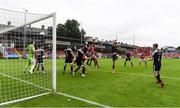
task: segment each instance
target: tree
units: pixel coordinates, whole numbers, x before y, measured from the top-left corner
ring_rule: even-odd
[[[85,37],[86,33],[84,29],[80,27],[80,25],[78,21],[74,19],[70,20],[68,20],[63,24],[59,23],[57,26],[57,36],[64,37],[66,37],[78,39],[80,40],[81,38],[82,35],[82,40],[84,40],[84,35]],[[52,27],[48,27],[48,29],[47,29],[49,34],[52,34]]]
[[[176,48],[176,50],[180,50],[180,46]]]
[[[48,34],[48,35],[52,35],[52,26],[48,26],[47,30]]]
[[[76,38],[80,38],[81,37],[81,33],[79,27],[80,25],[77,20],[71,19],[73,20],[67,20],[64,25],[66,29],[66,35],[67,37]]]
[[[57,27],[57,36],[61,36],[65,37],[66,35],[66,29],[65,25],[61,24],[58,24]]]
[[[84,39],[84,37],[86,34],[85,30],[83,28],[81,30],[82,40],[85,40]],[[84,42],[84,41],[83,41],[83,42]]]

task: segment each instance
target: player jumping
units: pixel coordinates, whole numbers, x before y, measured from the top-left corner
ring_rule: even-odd
[[[140,57],[139,66],[141,65],[141,62],[144,62],[146,67],[147,65],[147,63],[145,58],[145,54],[143,53],[142,52],[140,56],[139,59]]]
[[[81,76],[84,77],[86,76],[86,68],[84,62],[84,61],[86,58],[86,57],[83,52],[82,49],[79,49],[78,52],[75,62],[76,63],[78,67],[77,68],[73,73],[73,77],[77,71],[81,68],[82,68],[82,72]]]
[[[70,49],[72,48],[68,48],[64,50],[65,54],[65,61],[63,73],[64,75],[67,65],[70,64],[71,66],[71,74],[73,74],[73,70],[74,64],[73,66],[74,62],[74,55],[72,50]]]
[[[28,64],[25,68],[24,71],[25,73],[30,66],[30,68],[29,72],[32,74],[36,64],[35,61],[35,49],[34,44],[35,46],[35,41],[34,41],[29,45],[28,45],[26,49],[27,53]]]
[[[41,49],[36,50],[37,57],[36,60],[37,63],[35,67],[37,66],[37,71],[39,71],[40,66],[41,68],[42,73],[45,73],[44,68],[44,63],[43,65],[44,59],[43,61],[44,50],[40,48]]]
[[[131,60],[131,54],[128,52],[126,52],[126,56],[124,64],[125,67],[127,65],[125,64],[129,61],[132,67],[133,67],[133,64]]]
[[[153,60],[153,68],[155,77],[157,80],[157,82],[156,83],[161,85],[161,87],[164,87],[165,84],[163,82],[160,77],[161,62],[162,56],[162,52],[158,49],[158,45],[156,42],[154,45],[153,43],[153,48],[154,52],[153,50],[151,57],[152,56],[151,60]]]

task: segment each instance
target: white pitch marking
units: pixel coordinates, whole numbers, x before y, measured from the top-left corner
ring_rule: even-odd
[[[129,75],[142,76],[151,77],[155,77],[152,75],[144,74],[130,73],[122,72],[118,72],[121,73]],[[180,78],[172,77],[162,76],[162,78],[171,79],[176,80],[180,80]],[[107,72],[112,72],[110,71],[102,70],[102,68],[100,71]],[[96,70],[91,68],[91,70],[99,71],[99,70]]]
[[[59,93],[55,93],[61,95],[74,99],[82,101],[87,103],[101,107],[108,108],[110,108],[110,106],[105,105],[92,101],[82,98],[75,96],[67,94],[60,92]]]
[[[27,84],[32,85],[39,88],[49,91],[51,91],[51,89],[46,88],[42,86],[35,84],[31,82],[29,82],[25,80],[24,80],[14,77],[4,74],[0,73],[0,75],[13,79],[17,80],[21,82],[23,82]]]
[[[91,104],[101,107],[109,108],[111,106],[108,106],[95,102],[88,100],[82,98],[67,94],[59,92],[60,93],[56,93],[56,94],[63,95],[63,96],[78,100]],[[30,85],[32,85],[39,88],[49,91],[51,91],[51,89],[48,89],[44,87],[37,85],[31,82],[30,82],[17,78],[4,74],[0,73],[0,75],[10,78],[20,81],[26,83]],[[42,95],[36,95],[38,96],[33,96],[26,99],[26,98],[21,99],[13,101],[8,102],[6,103],[0,104],[1,105],[6,105],[10,103],[20,102],[21,101],[31,99]]]

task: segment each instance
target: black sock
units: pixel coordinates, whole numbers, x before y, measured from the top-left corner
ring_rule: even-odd
[[[156,79],[160,82],[162,82],[160,78],[160,75],[159,75],[155,77],[157,78]]]
[[[113,71],[115,69],[115,65],[113,63]]]
[[[85,67],[82,67],[82,74],[85,74]]]
[[[89,65],[90,67],[93,59],[91,58]]]
[[[44,71],[44,66],[42,64],[42,71]]]
[[[125,61],[124,66],[126,66],[126,62]]]
[[[89,58],[86,63],[88,66],[89,62]]]
[[[80,68],[79,66],[74,72],[77,72]]]
[[[73,71],[73,66],[71,66],[71,74]]]
[[[147,66],[147,62],[145,62],[145,66]]]
[[[67,65],[64,65],[64,72],[66,69]]]
[[[132,67],[133,67],[133,63],[131,62]]]

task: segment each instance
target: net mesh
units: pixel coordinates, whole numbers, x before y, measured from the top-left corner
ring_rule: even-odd
[[[21,12],[3,9],[0,9],[0,103],[3,103],[32,96],[41,94],[46,93],[52,90],[52,30],[53,22],[52,17],[42,18],[49,15],[41,14],[36,14],[25,12]],[[36,20],[38,20],[34,23],[30,23]]]

